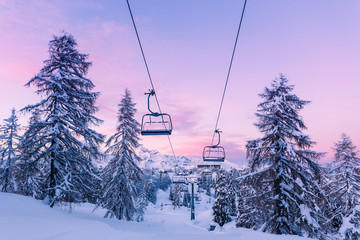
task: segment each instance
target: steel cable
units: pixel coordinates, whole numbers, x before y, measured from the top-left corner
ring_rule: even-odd
[[[138,32],[135,22],[130,5],[128,0],[127,0],[127,4],[132,21],[133,25],[137,38],[139,44],[143,59],[146,69],[151,85],[153,90],[154,90],[155,94],[154,94],[157,104],[160,114],[162,114],[161,108],[158,100],[153,82],[151,76],[149,69],[144,52],[141,42]],[[168,137],[167,135],[174,159],[177,163],[177,158],[176,158],[172,143],[169,135]]]
[[[247,0],[245,0],[244,3],[240,20],[234,45],[231,59],[229,67],[225,84],[224,88],[220,105],[218,113],[214,131],[211,143],[212,146],[213,144],[213,143],[216,131],[217,130],[221,112],[227,88],[229,78],[231,70],[234,57],[236,49],[240,31],[241,28],[244,15],[244,14],[246,7]]]

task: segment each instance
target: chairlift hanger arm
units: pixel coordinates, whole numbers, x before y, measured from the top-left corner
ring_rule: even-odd
[[[220,142],[220,133],[223,131],[220,131],[217,129],[216,128],[215,133],[219,134],[218,135],[218,143],[216,145],[212,145],[215,147],[219,146]]]
[[[148,109],[151,114],[158,115],[159,113],[151,111],[150,106],[150,96],[154,96],[155,95],[156,97],[155,91],[152,89],[150,89],[148,93],[143,93],[146,95],[148,95]]]

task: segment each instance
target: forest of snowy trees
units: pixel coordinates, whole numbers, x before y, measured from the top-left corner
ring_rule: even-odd
[[[121,101],[118,105],[117,122],[113,135],[108,138],[93,129],[103,122],[94,115],[97,111],[96,100],[100,93],[92,91],[95,86],[91,80],[86,77],[91,65],[87,54],[80,53],[77,48],[77,43],[72,35],[66,33],[54,37],[49,43],[49,58],[44,61],[44,67],[25,84],[36,87],[36,94],[41,96],[40,102],[25,106],[18,112],[12,108],[9,118],[5,119],[0,129],[0,191],[20,194],[40,200],[51,207],[56,205],[89,202],[106,209],[105,217],[114,217],[120,220],[135,221],[142,221],[147,205],[156,203],[158,190],[167,191],[175,209],[181,206],[191,207],[191,195],[186,185],[172,183],[169,174],[159,169],[141,169],[138,164],[143,160],[137,155],[137,150],[140,145],[140,125],[135,118],[136,108],[130,90],[125,89]],[[334,153],[333,162],[324,166],[318,162],[324,154],[313,150],[315,143],[304,131],[306,126],[299,112],[310,102],[299,98],[294,92],[294,87],[282,73],[259,95],[263,100],[258,106],[256,126],[263,136],[246,143],[248,167],[244,169],[217,170],[210,172],[197,169],[191,169],[197,176],[197,186],[214,199],[213,210],[213,221],[221,227],[234,220],[237,226],[277,234],[288,234],[320,239],[358,239],[360,232],[360,160],[357,149],[348,135],[343,134],[333,147]],[[29,113],[30,117],[27,126],[20,126],[16,115],[20,113]],[[105,151],[100,150],[103,145]]]

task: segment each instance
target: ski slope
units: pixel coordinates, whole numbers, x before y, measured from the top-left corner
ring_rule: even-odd
[[[159,191],[157,204],[149,206],[145,214],[145,219],[142,223],[121,221],[114,219],[104,219],[103,217],[105,210],[100,208],[93,212],[94,205],[88,204],[76,205],[70,212],[69,207],[65,208],[56,208],[52,209],[40,202],[31,198],[13,194],[5,193],[0,193],[0,239],[9,240],[121,240],[203,240],[235,240],[244,239],[249,240],[253,239],[274,240],[303,240],[307,239],[295,236],[278,236],[250,230],[235,228],[234,223],[230,223],[226,225],[222,229],[218,227],[212,232],[207,230],[212,219],[211,212],[211,201],[203,196],[201,204],[196,204],[196,221],[190,221],[190,210],[184,207],[175,209],[170,204],[167,193]]]

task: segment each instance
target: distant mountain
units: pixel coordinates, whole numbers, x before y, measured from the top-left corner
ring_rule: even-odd
[[[143,159],[139,164],[140,167],[144,169],[163,169],[169,171],[174,171],[176,163],[180,168],[189,169],[197,167],[198,164],[214,164],[214,163],[205,163],[201,160],[197,159],[189,158],[185,156],[176,156],[176,161],[172,155],[163,154],[156,150],[150,150],[144,147],[140,147],[137,152],[138,156]],[[239,166],[235,164],[225,160],[225,162],[221,163],[221,167],[226,169],[235,168],[239,168]],[[216,164],[220,163],[215,163]]]
[[[156,150],[150,150],[144,147],[140,147],[137,153],[140,158],[143,159],[139,164],[141,168],[146,169],[163,169],[169,171],[174,170],[175,166],[176,165],[177,165],[183,168],[188,169],[192,168],[196,166],[196,162],[191,159],[184,156],[176,156],[176,160],[172,155],[169,155],[163,154]]]

